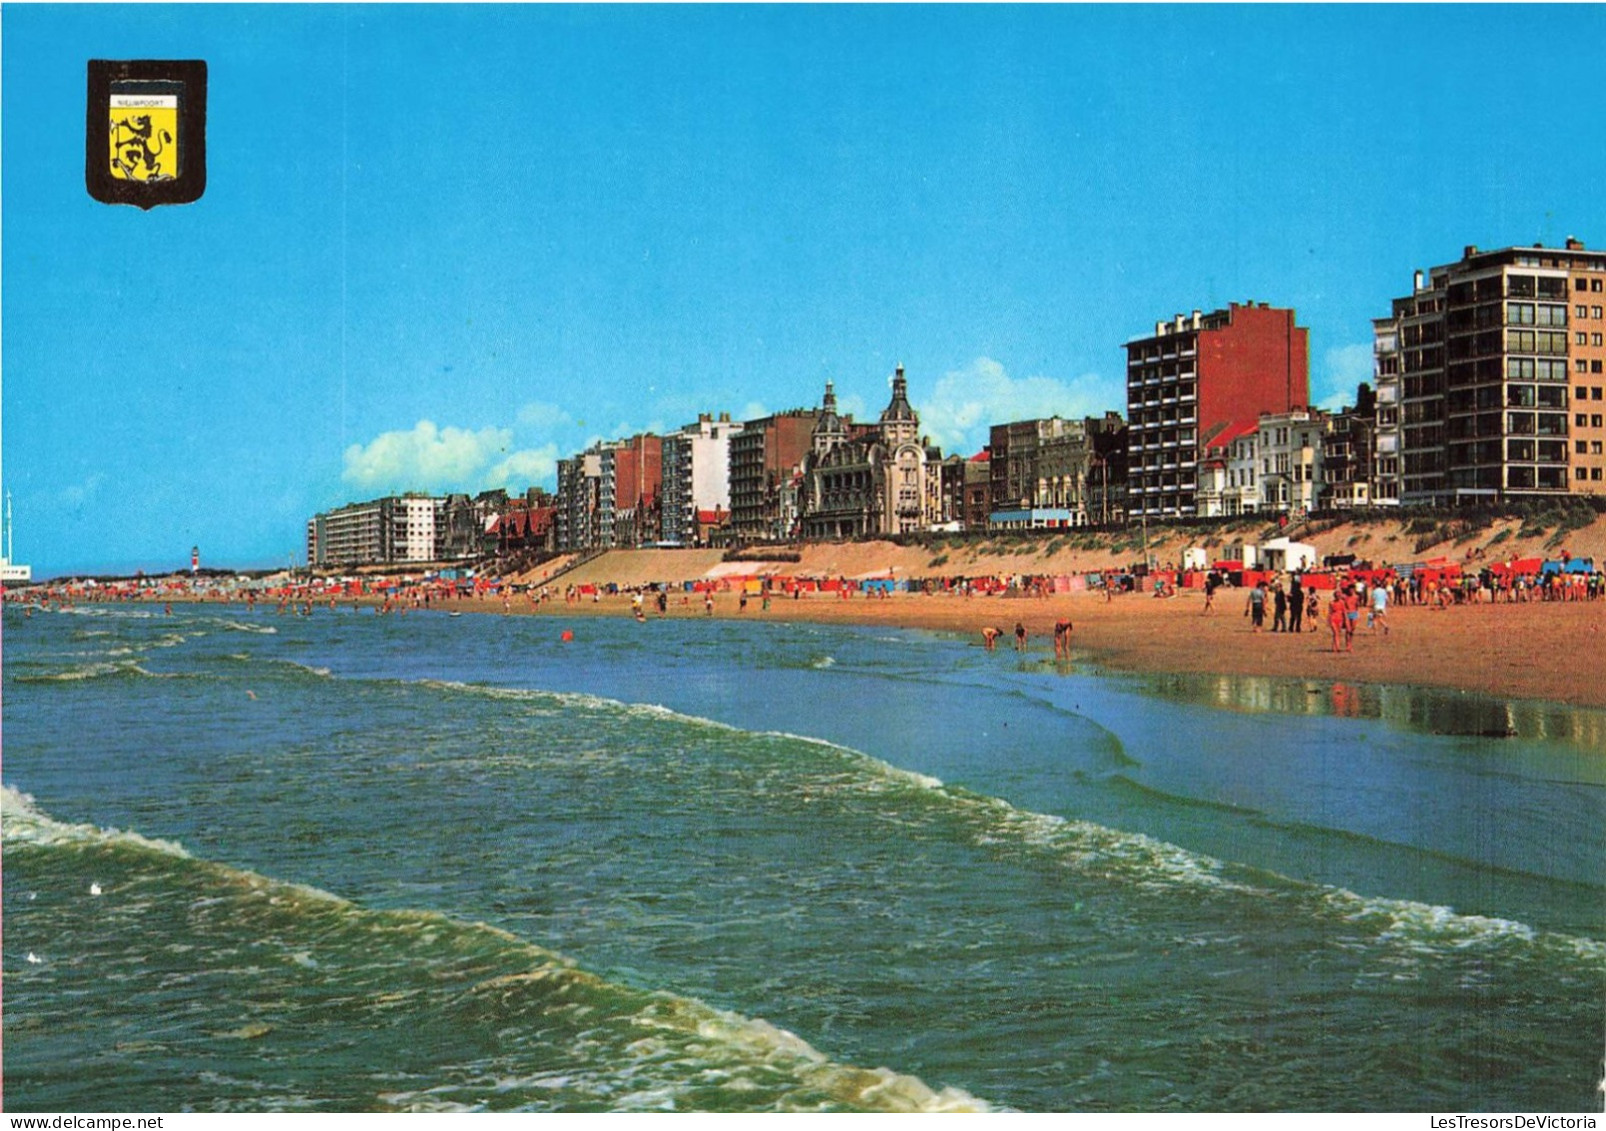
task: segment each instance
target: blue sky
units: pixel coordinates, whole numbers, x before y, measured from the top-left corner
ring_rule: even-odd
[[[900,361],[925,428],[949,451],[975,452],[993,421],[1121,408],[1123,343],[1173,313],[1252,299],[1294,308],[1311,333],[1313,399],[1334,405],[1370,374],[1370,324],[1421,268],[1458,259],[1464,244],[1606,243],[1601,83],[1538,65],[1606,37],[1606,7],[1538,6],[450,6],[6,5],[0,13],[3,194],[0,253],[4,487],[15,496],[16,554],[39,574],[183,567],[194,544],[207,564],[247,567],[303,558],[305,520],[318,510],[392,491],[552,486],[554,461],[598,438],[682,426],[704,410],[745,416],[816,403],[828,377],[848,410],[873,416]],[[93,202],[83,183],[87,59],[203,58],[209,64],[208,189],[198,203],[143,211]]]

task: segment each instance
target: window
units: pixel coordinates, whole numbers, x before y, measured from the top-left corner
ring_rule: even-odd
[[[1581,455],[1587,453],[1587,443],[1583,440],[1577,440],[1575,443],[1575,453]]]
[[[1595,359],[1590,361],[1590,370],[1591,374],[1603,373],[1603,363],[1601,359]],[[1595,391],[1598,395],[1599,390]]]
[[[1579,413],[1575,415],[1575,426],[1579,427],[1583,427],[1587,425],[1587,418],[1586,414]]]
[[[1587,372],[1587,364],[1585,360],[1581,359],[1577,359],[1575,362],[1575,372],[1579,373],[1583,373]]]
[[[1592,279],[1590,282],[1590,288],[1591,292],[1601,292],[1603,288],[1602,280],[1596,279]]]
[[[1594,319],[1601,319],[1603,316],[1603,308],[1600,306],[1592,306],[1590,317]]]
[[[1588,308],[1584,305],[1580,304],[1575,306],[1575,317],[1581,319],[1587,317],[1587,312]]]
[[[1598,467],[1590,468],[1590,477],[1592,481],[1601,481],[1603,478],[1602,469]]]
[[[1599,440],[1590,441],[1590,454],[1597,455],[1606,454],[1603,450],[1603,442]]]
[[[1603,345],[1603,334],[1599,332],[1591,334],[1591,344],[1596,347],[1599,347]]]
[[[1580,292],[1587,291],[1588,287],[1588,282],[1584,279],[1580,278],[1575,280],[1575,290]]]
[[[1591,387],[1591,394],[1590,399],[1597,400],[1603,400],[1603,387],[1595,386],[1597,387]]]
[[[1586,469],[1582,467],[1575,468],[1575,479],[1580,480],[1584,480],[1587,474]]]
[[[1587,334],[1578,331],[1575,336],[1576,345],[1583,346],[1587,344]]]

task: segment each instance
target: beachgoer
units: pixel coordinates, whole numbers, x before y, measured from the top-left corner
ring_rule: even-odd
[[[1319,606],[1319,593],[1314,589],[1309,592],[1306,607],[1306,616],[1309,622],[1309,632],[1318,632]]]
[[[1287,632],[1287,595],[1281,582],[1279,581],[1273,586],[1274,610],[1274,618],[1271,632]]]
[[[1028,635],[1023,623],[1018,621],[1014,629],[1015,641],[1015,650],[1023,652],[1026,650]]]
[[[986,651],[991,652],[995,650],[995,643],[997,638],[1002,634],[1002,630],[996,627],[989,626],[982,629],[981,632],[984,639],[984,644]]]
[[[1343,650],[1340,646],[1345,634],[1346,612],[1343,596],[1339,590],[1335,589],[1332,596],[1328,612],[1328,622],[1332,636],[1332,651],[1336,653]]]
[[[1289,618],[1287,632],[1292,633],[1301,633],[1305,602],[1305,597],[1300,576],[1296,573],[1291,580],[1288,597],[1289,605]]]
[[[1072,630],[1072,622],[1068,619],[1057,621],[1054,627],[1054,646],[1056,658],[1070,658],[1070,642]]]
[[[1389,627],[1386,619],[1388,599],[1388,587],[1380,585],[1373,589],[1372,596],[1370,620],[1374,634],[1378,627],[1382,628],[1384,635],[1389,635]]]
[[[1206,577],[1204,585],[1205,603],[1201,615],[1207,614],[1213,611],[1214,598],[1218,583],[1215,573],[1211,572]]]
[[[1261,633],[1264,622],[1266,591],[1264,581],[1258,583],[1250,591],[1247,598],[1244,615],[1250,618],[1252,622],[1252,633]]]

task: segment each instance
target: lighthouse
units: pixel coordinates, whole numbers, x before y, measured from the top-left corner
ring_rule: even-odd
[[[199,564],[199,553],[198,546],[193,546],[191,553],[191,565],[190,565],[192,576],[198,572]]]

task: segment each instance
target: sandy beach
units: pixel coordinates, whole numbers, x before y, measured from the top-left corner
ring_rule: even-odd
[[[1606,627],[1606,602],[1550,602],[1456,606],[1441,610],[1412,606],[1389,610],[1390,634],[1368,632],[1363,619],[1352,652],[1334,654],[1325,621],[1300,635],[1253,631],[1243,613],[1244,591],[1228,589],[1218,595],[1213,612],[1203,615],[1203,593],[1187,591],[1167,600],[1127,593],[1110,600],[1093,593],[1018,598],[897,595],[886,597],[819,595],[773,599],[767,611],[755,595],[742,612],[736,592],[715,593],[714,617],[872,624],[950,632],[969,637],[981,648],[983,627],[994,626],[1005,631],[997,646],[1001,663],[1012,653],[1014,625],[1024,624],[1033,650],[1051,653],[1053,625],[1061,618],[1073,621],[1072,654],[1100,665],[1141,672],[1205,672],[1422,685],[1606,708],[1606,682],[1600,678],[1599,652]],[[537,607],[526,597],[512,599],[509,612],[549,616],[632,616],[630,598],[624,594],[566,604],[561,595]],[[670,595],[667,617],[707,617],[700,593]],[[461,607],[501,613],[501,599],[461,601]],[[647,633],[659,615],[649,599]]]

